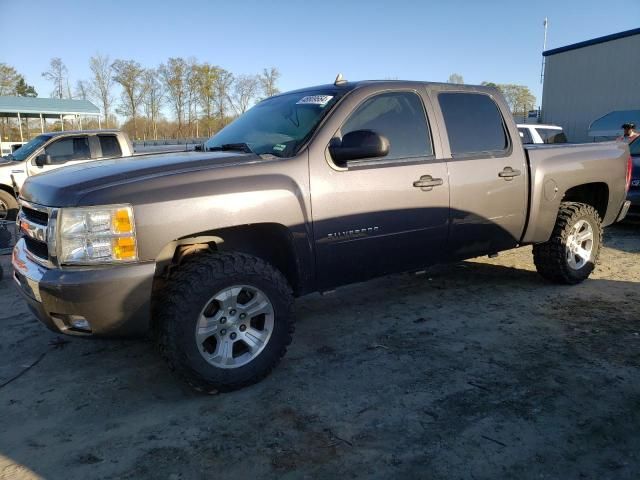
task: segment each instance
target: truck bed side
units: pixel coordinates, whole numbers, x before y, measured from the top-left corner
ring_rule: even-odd
[[[544,242],[550,238],[556,219],[560,204],[563,200],[580,201],[591,204],[597,209],[603,221],[604,226],[609,225],[615,221],[625,197],[625,176],[629,154],[626,144],[615,142],[601,143],[554,146],[550,145],[529,145],[525,147],[530,172],[529,216],[521,244],[530,244]]]

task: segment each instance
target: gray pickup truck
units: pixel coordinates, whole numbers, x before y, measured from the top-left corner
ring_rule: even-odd
[[[293,298],[394,272],[416,271],[432,264],[491,254],[525,245],[533,245],[534,263],[543,277],[557,283],[574,284],[587,278],[596,264],[602,240],[602,227],[624,218],[631,162],[628,147],[621,143],[523,147],[516,125],[502,96],[493,88],[405,81],[338,82],[292,92],[265,99],[207,141],[204,152],[163,154],[98,162],[29,178],[21,190],[19,224],[22,235],[13,252],[14,281],[38,318],[53,331],[86,336],[118,336],[150,332],[173,370],[199,391],[228,391],[256,382],[270,372],[285,353],[294,329]]]
[[[133,147],[127,135],[123,132],[111,129],[68,131],[44,133],[35,137],[14,152],[0,159],[0,220],[14,220],[18,209],[18,205],[14,196],[14,188],[20,188],[28,177],[48,172],[63,167],[103,159],[129,156],[133,155]]]

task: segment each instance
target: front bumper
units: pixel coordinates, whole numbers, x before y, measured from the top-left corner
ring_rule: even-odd
[[[629,209],[628,216],[634,216],[632,217],[640,216],[640,187],[632,187],[628,193],[627,200],[631,202],[631,205]]]
[[[151,315],[150,306],[155,263],[151,262],[114,266],[65,269],[47,269],[31,259],[25,247],[25,241],[20,239],[13,250],[12,264],[14,269],[13,277],[18,289],[37,318],[54,332],[79,335],[110,336],[128,336],[144,334],[149,328]],[[73,319],[84,318],[88,322],[89,330],[74,328]]]

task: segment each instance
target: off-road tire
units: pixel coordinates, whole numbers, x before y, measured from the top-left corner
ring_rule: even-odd
[[[219,253],[209,252],[191,256],[173,271],[166,285],[154,301],[153,315],[154,337],[161,353],[175,374],[200,392],[212,393],[232,391],[258,382],[274,369],[285,354],[294,330],[293,296],[290,286],[282,273],[262,259],[241,253]],[[195,338],[196,325],[201,311],[217,291],[236,284],[250,285],[260,289],[267,296],[273,307],[274,315],[273,331],[263,350],[247,364],[233,369],[219,368],[207,362],[200,353]]]
[[[0,190],[0,221],[6,220],[11,221],[15,220],[18,212],[18,204],[16,198],[12,195],[4,190]],[[6,215],[4,212],[6,208]]]
[[[600,215],[591,205],[575,202],[562,202],[560,208],[551,238],[547,242],[534,245],[533,249],[534,263],[539,274],[546,279],[556,283],[573,285],[581,282],[588,278],[597,263],[602,243],[602,229]],[[574,225],[581,220],[584,220],[589,223],[593,231],[593,243],[590,260],[581,269],[575,269],[570,266],[567,257],[567,240]]]

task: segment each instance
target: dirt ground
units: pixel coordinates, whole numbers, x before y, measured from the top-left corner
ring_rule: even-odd
[[[344,288],[328,296],[312,295],[297,301],[298,326],[293,345],[279,368],[262,383],[232,394],[209,396],[197,395],[172,377],[151,347],[143,341],[100,341],[65,337],[63,345],[31,316],[6,277],[0,283],[0,386],[28,368],[23,375],[0,388],[0,479],[52,478],[59,479],[350,478],[496,479],[500,478],[607,479],[640,478],[640,223],[619,225],[608,229],[600,264],[590,280],[574,288],[546,284],[534,271],[529,248],[429,270],[426,275],[398,275]]]

